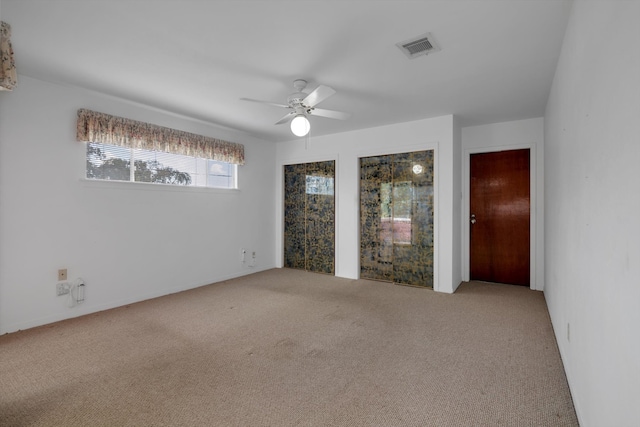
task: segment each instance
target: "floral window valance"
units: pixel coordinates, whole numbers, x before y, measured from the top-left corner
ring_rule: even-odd
[[[166,152],[242,165],[244,164],[244,145],[146,123],[84,109],[79,109],[78,113],[77,126],[77,141],[100,143],[131,148]]]
[[[10,40],[11,32],[11,26],[5,22],[0,21],[0,90],[11,90],[17,85],[17,74],[15,65],[13,52]]]

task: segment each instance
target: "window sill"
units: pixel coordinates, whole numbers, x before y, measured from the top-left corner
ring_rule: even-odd
[[[115,189],[133,191],[157,191],[164,192],[168,191],[173,192],[201,193],[218,194],[236,194],[241,193],[239,189],[216,188],[210,187],[195,187],[176,185],[138,182],[107,180],[100,180],[81,178],[80,181],[83,186],[90,188]]]

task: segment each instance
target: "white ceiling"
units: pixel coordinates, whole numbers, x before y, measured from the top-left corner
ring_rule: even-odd
[[[459,116],[463,127],[543,116],[571,5],[566,0],[329,1],[304,1],[256,0],[252,1],[158,0],[0,0],[1,18],[12,26],[12,40],[18,73],[48,81],[76,85],[239,130],[270,140],[289,140],[293,138],[287,125],[274,125],[288,110],[239,100],[244,97],[283,103],[293,90],[292,81],[300,77],[309,81],[308,91],[323,83],[338,92],[317,107],[348,112],[353,116],[346,122],[319,117],[311,117],[312,135],[321,135],[451,114]],[[409,60],[394,44],[428,32],[432,34],[442,51]]]

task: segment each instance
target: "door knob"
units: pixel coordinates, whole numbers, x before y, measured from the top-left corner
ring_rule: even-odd
[[[471,224],[475,224],[476,222],[476,216],[475,214],[471,214],[471,216],[470,220]]]

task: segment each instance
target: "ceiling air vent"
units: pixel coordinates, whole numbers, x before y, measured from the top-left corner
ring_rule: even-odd
[[[407,57],[411,59],[422,55],[426,55],[433,52],[440,50],[436,45],[434,41],[433,36],[429,33],[424,34],[406,41],[396,44],[403,52]]]

